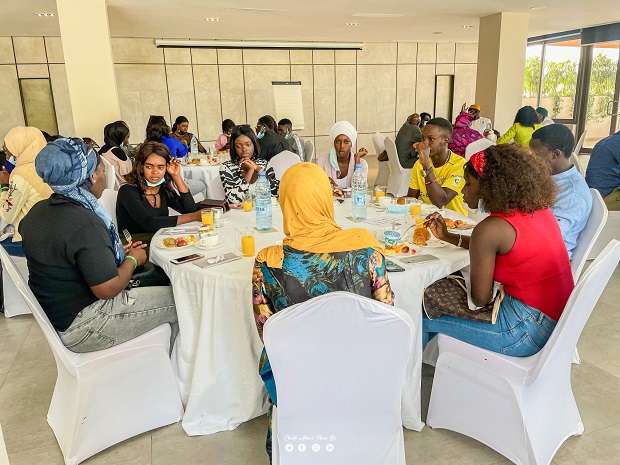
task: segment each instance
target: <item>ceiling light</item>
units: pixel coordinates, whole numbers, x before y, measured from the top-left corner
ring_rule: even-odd
[[[474,28],[474,26],[472,25],[463,25],[463,28]]]
[[[56,15],[53,13],[37,13],[35,14],[39,17],[53,17]]]
[[[218,22],[222,20],[220,18],[216,18],[212,17],[210,18],[205,18],[206,21],[211,22]]]
[[[310,50],[314,49],[337,50],[362,50],[364,43],[356,42],[292,42],[270,41],[261,41],[255,40],[251,41],[231,40],[195,40],[173,39],[156,39],[154,44],[158,47],[185,47],[208,48],[233,49],[255,48],[262,49],[299,49]]]
[[[435,31],[437,32],[433,32],[434,35],[443,34],[443,32],[439,31]]]
[[[226,11],[250,13],[257,13],[276,14],[280,14],[285,12],[285,10],[277,9],[260,8],[240,7],[227,7],[223,9]]]
[[[400,14],[378,13],[355,13],[350,16],[356,17],[377,18],[395,18],[402,17],[405,15],[401,14]]]
[[[357,26],[360,24],[356,23],[345,23],[346,26]]]
[[[546,5],[542,5],[540,6],[536,6],[529,8],[532,10],[541,10],[546,8]]]

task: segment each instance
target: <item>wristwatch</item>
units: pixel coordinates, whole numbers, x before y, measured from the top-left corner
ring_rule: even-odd
[[[426,170],[422,170],[423,174],[424,172],[424,177],[426,177],[432,173],[433,173],[433,167],[431,166]]]

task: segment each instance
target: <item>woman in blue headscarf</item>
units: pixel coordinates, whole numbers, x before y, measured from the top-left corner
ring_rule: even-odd
[[[132,339],[164,323],[171,323],[173,340],[178,330],[176,311],[170,286],[126,289],[136,267],[144,265],[147,260],[144,245],[139,242],[122,245],[112,218],[98,201],[106,185],[105,167],[95,150],[78,139],[60,138],[46,145],[39,153],[35,162],[36,172],[54,193],[50,198],[37,203],[20,223],[19,230],[29,269],[29,285],[66,347],[73,352],[89,352],[108,348]]]

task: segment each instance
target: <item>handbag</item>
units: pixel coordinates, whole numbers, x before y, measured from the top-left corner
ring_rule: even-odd
[[[170,280],[162,268],[150,262],[148,262],[141,266],[136,268],[126,288],[129,290],[136,287],[170,286]]]
[[[226,200],[212,199],[205,199],[197,203],[198,208],[211,207],[221,207],[225,210],[223,211],[226,212],[230,210],[230,206]]]
[[[423,309],[428,318],[432,320],[443,315],[447,315],[464,319],[484,322],[491,324],[495,324],[500,305],[505,295],[504,290],[502,285],[499,286],[499,290],[493,301],[486,305],[475,310],[470,309],[468,303],[467,289],[463,276],[453,274],[448,276],[433,283],[425,289],[423,297]]]

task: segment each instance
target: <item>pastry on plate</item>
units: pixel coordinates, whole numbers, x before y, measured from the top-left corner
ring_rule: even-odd
[[[427,228],[420,225],[415,228],[413,234],[413,240],[414,244],[422,246],[426,246],[428,241],[431,237],[431,235]]]

